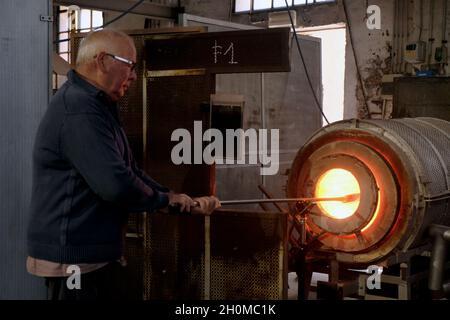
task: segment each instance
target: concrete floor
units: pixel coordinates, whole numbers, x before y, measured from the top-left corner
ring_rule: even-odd
[[[288,276],[288,300],[297,300],[298,294],[298,281],[296,273],[289,273]],[[311,282],[311,286],[313,287],[317,287],[317,282],[320,281],[329,281],[329,277],[328,274],[314,273],[313,273]],[[316,300],[316,292],[312,291],[311,291],[309,295],[309,300]]]

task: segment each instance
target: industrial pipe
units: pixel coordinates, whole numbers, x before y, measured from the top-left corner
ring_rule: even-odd
[[[430,229],[430,235],[434,238],[434,242],[432,251],[430,267],[430,271],[428,287],[434,293],[439,293],[443,291],[445,292],[445,289],[443,285],[445,269],[447,251],[448,247],[448,243],[450,240],[450,228],[445,226],[437,225],[433,225]]]

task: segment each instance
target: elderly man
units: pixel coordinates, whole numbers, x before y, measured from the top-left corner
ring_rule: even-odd
[[[205,197],[193,199],[184,194],[176,194],[156,182],[137,167],[118,117],[117,101],[125,94],[130,85],[137,77],[135,72],[136,50],[132,39],[123,33],[107,29],[89,34],[80,45],[75,69],[68,72],[68,80],[52,99],[38,130],[33,153],[33,179],[30,222],[28,230],[28,251],[27,268],[30,273],[45,278],[50,299],[109,299],[114,297],[110,279],[123,253],[123,230],[126,225],[128,212],[152,211],[169,206],[178,206],[181,211],[194,211],[201,214],[208,214],[219,205],[216,197]],[[81,272],[81,288],[68,288],[66,279],[77,267]]]

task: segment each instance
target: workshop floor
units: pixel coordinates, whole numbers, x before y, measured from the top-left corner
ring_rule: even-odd
[[[297,300],[298,294],[298,281],[296,273],[289,273],[288,276],[288,300]],[[328,281],[328,275],[326,274],[317,273],[313,273],[311,284],[312,288],[317,286],[317,281]],[[309,295],[309,300],[316,300],[316,294],[315,290],[312,290]]]

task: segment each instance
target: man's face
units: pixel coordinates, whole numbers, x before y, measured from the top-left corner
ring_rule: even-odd
[[[134,68],[125,62],[120,60],[121,58],[136,63],[136,50],[134,46],[127,42],[124,42],[120,47],[115,50],[110,50],[113,52],[108,52],[104,57],[104,62],[107,67],[107,73],[105,74],[104,89],[113,101],[117,101],[122,97],[123,97],[131,85],[131,83],[137,79],[137,76]],[[117,56],[115,58],[111,55]]]

